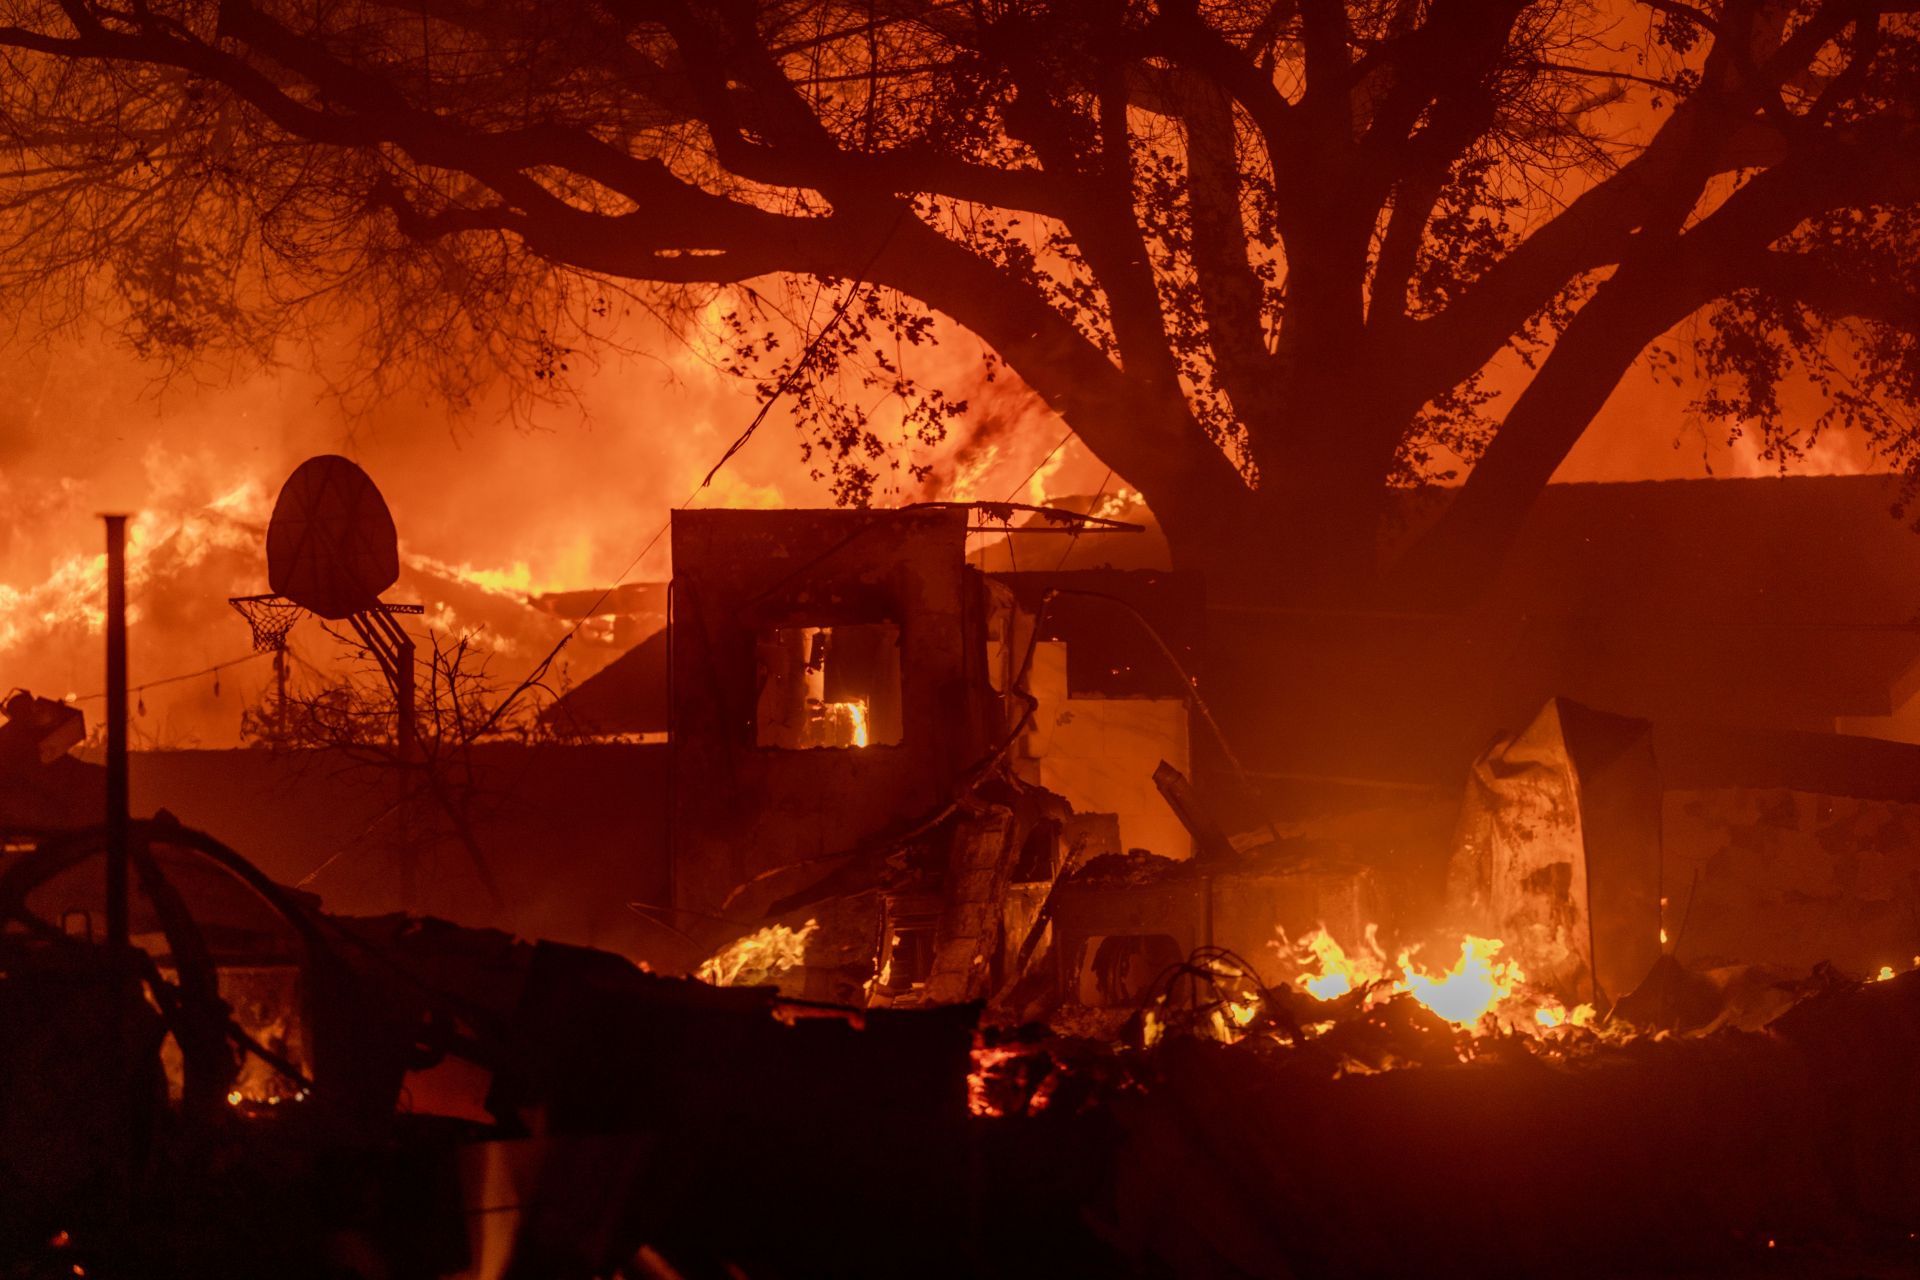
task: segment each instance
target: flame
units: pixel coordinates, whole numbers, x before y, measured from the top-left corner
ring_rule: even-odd
[[[1322,925],[1290,943],[1283,929],[1272,946],[1292,975],[1287,980],[1317,999],[1327,1001],[1365,990],[1368,1006],[1405,995],[1457,1026],[1474,1029],[1489,1023],[1530,1034],[1570,1027],[1588,1027],[1596,1018],[1594,1007],[1583,1003],[1570,1009],[1549,993],[1530,986],[1524,970],[1515,962],[1500,959],[1504,941],[1469,934],[1462,937],[1456,959],[1446,968],[1433,968],[1416,962],[1414,949],[1402,950],[1391,964],[1378,940],[1378,926],[1369,924],[1359,945],[1350,952]]]
[[[1026,501],[1033,505],[1044,506],[1050,501],[1048,489],[1053,479],[1065,464],[1065,449],[1062,448],[1045,457],[1035,469],[1027,484]]]
[[[592,573],[593,543],[584,536],[575,539],[545,572],[536,574],[529,560],[516,560],[503,567],[478,566],[465,561],[456,564],[410,548],[403,548],[403,561],[409,569],[473,587],[485,593],[523,603],[531,596],[544,593],[588,589],[600,585]]]
[[[1019,1052],[1008,1048],[976,1046],[971,1053],[971,1067],[968,1077],[968,1105],[970,1114],[979,1117],[996,1117],[1007,1114],[992,1098],[989,1090],[993,1077],[1019,1058]]]
[[[984,1043],[976,1032],[967,1081],[969,1114],[984,1118],[1040,1114],[1046,1110],[1060,1078],[1060,1064],[1048,1051],[1029,1045],[995,1045]],[[1008,1103],[1016,1104],[1010,1111]]]
[[[776,923],[732,942],[700,965],[695,975],[702,981],[717,986],[765,985],[777,976],[805,963],[807,941],[818,928],[818,921],[810,918],[798,931]]]
[[[963,458],[956,463],[954,474],[949,484],[947,497],[954,501],[973,501],[982,496],[982,487],[987,476],[994,468],[1000,459],[1000,449],[998,443],[990,443],[969,458]]]
[[[863,700],[839,704],[830,704],[837,708],[844,707],[845,713],[851,725],[852,744],[856,747],[867,747],[870,740],[867,705]]]
[[[1436,973],[1423,973],[1413,968],[1410,953],[1401,953],[1400,966],[1407,976],[1394,987],[1395,992],[1405,992],[1443,1018],[1459,1025],[1473,1025],[1513,995],[1515,988],[1527,980],[1518,965],[1495,960],[1504,945],[1502,941],[1469,935],[1462,940],[1459,957],[1450,969]]]
[[[238,490],[199,508],[142,510],[128,521],[127,562],[130,622],[137,623],[143,615],[139,597],[163,564],[169,574],[198,567],[216,550],[257,551],[261,534],[240,522],[233,509],[241,503]],[[63,629],[76,628],[90,635],[103,631],[106,560],[104,552],[80,552],[60,559],[40,582],[22,586],[0,582],[0,654],[52,639]]]
[[[1892,965],[1883,965],[1871,981],[1880,982],[1889,981],[1898,975]],[[1920,955],[1916,955],[1913,959],[1912,969],[1920,969]]]
[[[1136,508],[1144,504],[1144,499],[1139,492],[1123,486],[1113,492],[1105,495],[1091,507],[1089,514],[1097,518],[1112,519],[1125,519],[1133,514]]]
[[[1351,956],[1322,924],[1289,945],[1284,930],[1279,930],[1278,940],[1268,944],[1299,969],[1301,986],[1317,999],[1330,1000],[1387,978],[1386,958],[1377,941],[1377,924],[1366,927],[1362,946]]]
[[[809,699],[809,714],[808,737],[812,745],[865,748],[870,744],[869,706],[865,699],[840,702]]]

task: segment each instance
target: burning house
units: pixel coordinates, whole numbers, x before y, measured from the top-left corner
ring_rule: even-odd
[[[1899,903],[1910,867],[1883,837],[1906,828],[1902,745],[1612,717],[1560,700],[1461,773],[1467,784],[1405,792],[1394,805],[1315,814],[1276,798],[1265,772],[1245,773],[1205,697],[1212,629],[1237,631],[1240,615],[1210,613],[1197,579],[1156,568],[1023,569],[968,548],[992,512],[938,505],[901,511],[683,511],[674,520],[675,580],[668,591],[628,593],[667,624],[545,714],[573,731],[563,745],[474,744],[462,768],[471,792],[460,814],[395,810],[390,765],[252,751],[137,754],[131,779],[137,810],[168,809],[250,851],[271,875],[321,891],[335,908],[368,915],[405,909],[613,949],[683,971],[726,944],[770,930],[787,944],[783,965],[745,967],[795,995],[853,1005],[941,1003],[1020,988],[1023,1007],[1131,1008],[1179,960],[1210,947],[1230,949],[1269,982],[1289,973],[1278,939],[1324,933],[1353,949],[1373,930],[1410,939],[1432,929],[1497,937],[1574,1002],[1617,998],[1668,948],[1706,960],[1809,964],[1823,958],[1869,973],[1916,950]],[[97,809],[97,776],[65,756],[71,713],[43,726],[23,700],[14,719],[13,821],[37,827],[84,824]],[[1809,893],[1856,901],[1860,886],[1815,849],[1853,840],[1883,906],[1865,931],[1857,911],[1810,928]],[[1039,546],[1065,539],[1127,547],[1128,529],[1059,515],[1024,526]],[[1762,831],[1775,847],[1804,810],[1808,851],[1758,864],[1737,846]],[[608,606],[584,599],[542,603],[583,616]]]
[[[0,1279],[307,1276],[322,1280],[779,1280],[805,1276],[1528,1277],[1920,1276],[1920,542],[1920,17],[1893,0],[1456,0],[521,3],[0,0],[0,295],[20,344],[0,372],[0,662],[0,783]],[[303,457],[267,511],[268,468]],[[107,509],[105,555],[74,530]],[[476,408],[529,431],[468,431]]]
[[[1500,1106],[1652,1157],[1677,1134],[1694,1152],[1657,1178],[1665,1210],[1624,1203],[1602,1164],[1550,1171],[1562,1194],[1636,1216],[1619,1249],[1640,1250],[1657,1223],[1702,1257],[1724,1254],[1723,1223],[1816,1239],[1837,1210],[1783,1211],[1859,1193],[1803,1135],[1775,1130],[1730,1147],[1723,1132],[1753,1114],[1839,1106],[1827,1062],[1843,1054],[1870,1072],[1833,1121],[1850,1134],[1905,1068],[1899,1045],[1862,1050],[1871,1028],[1907,1018],[1910,887],[1920,870],[1916,747],[1804,734],[1714,731],[1614,715],[1559,698],[1479,755],[1450,800],[1307,814],[1273,807],[1208,704],[1211,615],[1196,581],[1161,569],[988,569],[968,540],[999,513],[945,504],[894,511],[702,511],[677,514],[665,629],[549,713],[598,725],[563,742],[473,744],[460,763],[473,794],[458,809],[396,808],[394,779],[431,773],[433,752],[356,768],[350,753],[168,752],[130,761],[134,811],[171,810],[132,827],[136,887],[128,926],[166,997],[138,1032],[172,1046],[145,1068],[179,1113],[249,1149],[266,1132],[303,1149],[322,1132],[412,1153],[401,1167],[362,1156],[299,1173],[304,1193],[337,1195],[336,1176],[365,1181],[441,1233],[430,1249],[410,1221],[360,1216],[352,1229],[385,1252],[417,1250],[421,1275],[586,1274],[641,1242],[682,1259],[810,1260],[885,1275],[907,1238],[885,1230],[857,1251],[831,1239],[832,1197],[800,1193],[747,1231],[678,1172],[725,1179],[737,1150],[792,1149],[880,1204],[909,1165],[943,1198],[900,1210],[899,1230],[951,1237],[958,1207],[991,1203],[995,1222],[966,1228],[999,1250],[1041,1228],[1042,1184],[1067,1185],[1101,1225],[1085,1235],[1045,1222],[1046,1245],[1011,1271],[1161,1263],[1200,1274],[1277,1274],[1305,1260],[1338,1273],[1396,1274],[1416,1255],[1394,1241],[1359,1247],[1338,1205],[1278,1190],[1278,1171],[1313,1162],[1343,1204],[1379,1173],[1300,1115],[1305,1104],[1389,1146],[1420,1124],[1498,1171],[1512,1126],[1476,1130],[1465,1117]],[[0,730],[9,842],[0,906],[13,922],[9,998],[46,1031],[15,1046],[11,1079],[41,1071],[112,1007],[113,983],[68,962],[99,949],[102,773],[68,754],[80,731],[70,707],[19,695]],[[117,1228],[66,1208],[108,1156],[150,1139],[109,1113],[91,1116],[86,1160],[16,1160],[3,1171],[28,1231],[57,1210],[98,1239]],[[1406,1209],[1469,1267],[1485,1264],[1484,1241],[1438,1219],[1510,1183],[1492,1172]],[[1210,1211],[1224,1175],[1289,1208],[1283,1234]],[[168,1201],[167,1257],[205,1257],[204,1224]],[[40,1105],[65,1115],[126,1079],[82,1072]],[[1848,1148],[1881,1168],[1908,1132],[1896,1124]],[[1069,515],[1030,527],[1118,540],[1125,529]],[[1214,1156],[1237,1115],[1268,1116],[1275,1129]],[[274,1240],[239,1238],[223,1257],[279,1258]],[[37,1113],[12,1109],[0,1121],[31,1150]],[[1900,1176],[1872,1209],[1901,1220]],[[790,1087],[768,1091],[758,1062],[779,1063]],[[1115,1133],[1109,1107],[1144,1097]]]
[[[670,634],[674,794],[670,835],[676,927],[715,936],[714,922],[778,916],[790,932],[814,924],[800,964],[781,981],[796,994],[854,1004],[942,1003],[982,998],[1022,977],[1040,953],[1050,982],[1106,1006],[1135,1001],[1165,964],[1217,943],[1258,951],[1277,926],[1301,933],[1326,917],[1358,924],[1379,914],[1365,870],[1298,859],[1273,869],[1244,858],[1190,804],[1202,606],[1193,584],[1165,571],[980,572],[967,563],[968,507],[939,507],[897,512],[694,512],[675,517],[674,611]],[[1068,880],[1090,866],[1129,864],[1119,883],[1069,888]],[[1169,778],[1175,803],[1153,786]]]

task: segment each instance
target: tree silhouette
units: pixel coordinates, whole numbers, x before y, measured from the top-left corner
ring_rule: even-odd
[[[239,342],[263,349],[312,316],[360,316],[369,379],[430,366],[451,395],[489,365],[550,387],[632,301],[716,319],[737,372],[794,389],[807,446],[852,502],[868,496],[889,449],[847,376],[899,400],[909,430],[936,439],[965,405],[914,380],[905,352],[936,337],[935,312],[973,334],[1151,503],[1182,565],[1210,569],[1220,590],[1342,594],[1416,582],[1449,592],[1485,568],[1624,374],[1641,359],[1696,384],[1699,407],[1787,455],[1813,430],[1853,427],[1898,464],[1916,463],[1920,29],[1908,5],[1857,0],[783,0],[347,0],[325,3],[15,1],[0,28],[11,284],[78,308],[109,284],[137,344],[170,355]],[[1389,566],[1378,552],[1393,489],[1452,466],[1471,470],[1442,519]],[[849,299],[800,370],[777,283],[812,280]],[[1777,392],[1796,379],[1828,392],[1818,421],[1792,421]],[[1704,335],[1684,353],[1662,337],[1692,317]]]

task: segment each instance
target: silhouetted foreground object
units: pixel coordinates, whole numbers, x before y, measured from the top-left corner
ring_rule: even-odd
[[[391,513],[373,480],[356,463],[336,455],[320,455],[301,464],[288,479],[278,496],[267,535],[268,575],[272,590],[323,618],[335,621],[376,607],[380,594],[398,578],[397,532]]]

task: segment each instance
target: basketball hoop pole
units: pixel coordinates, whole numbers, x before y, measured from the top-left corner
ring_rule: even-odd
[[[397,745],[403,762],[411,762],[417,753],[417,733],[414,691],[414,643],[402,627],[382,608],[352,613],[348,620],[375,658],[395,696],[397,711]]]

